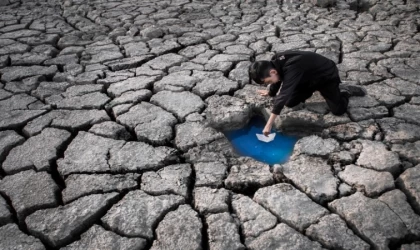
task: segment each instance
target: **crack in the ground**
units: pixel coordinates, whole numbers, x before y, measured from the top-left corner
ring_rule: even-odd
[[[201,230],[202,237],[202,244],[203,250],[208,250],[210,249],[209,242],[208,228],[208,224],[207,224],[205,216],[201,214],[197,211],[195,212],[197,212],[202,224],[202,232]]]
[[[179,207],[180,206],[186,204],[185,202],[182,203],[171,207],[159,214],[159,215],[157,218],[155,223],[153,223],[152,228],[153,235],[152,239],[154,240],[148,240],[148,243],[144,249],[145,250],[150,250],[155,240],[157,240],[157,236],[156,231],[159,225],[164,219],[165,217],[168,213],[176,211]]]
[[[110,15],[113,20],[112,13],[106,13],[119,9],[120,4],[115,5],[115,4],[110,5],[98,6],[98,18],[94,15],[96,14],[91,11],[97,8],[90,3],[85,5],[80,2],[74,2],[72,6],[66,6],[67,3],[62,2],[59,6],[61,10],[60,14],[67,25],[73,29],[72,33],[75,31],[80,31],[80,20],[84,18],[94,24],[96,28],[92,32],[97,33],[101,31],[101,27],[104,27],[111,32],[115,27],[109,23],[101,24],[102,21],[106,20],[106,16]],[[250,8],[251,5],[247,6],[243,3],[236,1],[232,5],[228,6],[221,2],[216,3],[205,9],[210,12],[212,19],[221,21],[221,25],[217,25],[216,27],[223,27],[219,30],[223,30],[223,34],[228,34],[232,33],[236,35],[236,32],[247,22],[252,23],[255,21],[246,21],[245,17],[250,14],[254,14],[254,12],[244,12],[245,8]],[[177,8],[172,8],[169,13],[157,12],[157,9],[163,9],[171,7],[171,3],[155,4],[144,4],[148,7],[152,6],[155,10],[151,13],[158,13],[153,21],[149,24],[143,25],[139,22],[139,24],[134,24],[136,20],[140,20],[137,15],[127,19],[115,18],[116,26],[119,25],[128,30],[129,28],[137,25],[140,30],[152,24],[154,25],[159,24],[161,19],[165,19],[165,14],[173,18],[172,12],[178,11],[177,15],[175,15],[174,20],[176,19],[183,20],[180,14],[190,14],[189,10],[193,10],[197,2],[190,0],[177,5]],[[296,21],[301,21],[307,24],[308,15],[311,13],[311,8],[307,7],[307,3],[300,3],[293,5],[281,0],[271,1],[265,0],[261,3],[266,9],[270,3],[270,5],[277,4],[276,8],[280,8],[279,10],[275,10],[275,13],[280,13],[280,18],[284,18],[288,21],[293,19],[287,18],[287,14],[291,11],[299,11],[304,14]],[[63,178],[57,170],[57,159],[64,157],[64,153],[71,142],[77,135],[78,132],[82,131],[86,131],[90,129],[92,125],[89,125],[70,131],[72,134],[71,138],[64,144],[63,148],[59,150],[56,157],[51,164],[51,169],[50,174],[62,191],[65,186]],[[352,8],[355,10],[357,20],[364,21],[366,11],[372,6],[368,6],[364,0],[357,0]],[[347,18],[329,18],[330,15],[334,14],[334,8],[330,8],[325,16],[321,16],[316,20],[322,20],[324,17],[328,22],[328,27],[332,24],[335,31],[339,30],[340,23]],[[191,181],[188,186],[188,194],[189,198],[187,198],[186,203],[193,207],[193,193],[196,174],[194,167],[192,165],[192,173],[190,177]],[[161,55],[169,53],[179,53],[180,50],[187,47],[182,45],[182,46],[160,53],[149,59],[144,62],[136,63],[129,65],[127,69],[132,69],[138,67],[151,60]],[[209,247],[208,242],[207,227],[205,217],[199,213],[203,228],[202,235],[203,247],[208,250]],[[352,231],[360,238],[369,243],[372,249],[374,245],[363,235],[350,223],[343,219],[348,227]],[[406,96],[406,98],[403,102],[388,107],[388,117],[394,117],[393,109],[409,102],[411,98]],[[397,247],[404,243],[410,243],[414,241],[408,237],[406,237],[395,242],[391,242],[391,247]],[[29,136],[24,136],[23,131],[22,133],[23,127],[29,122],[24,122],[24,124],[20,124],[12,127],[18,134],[23,136],[27,139]],[[101,107],[101,110],[104,110],[113,122],[120,124],[117,120],[111,109]],[[285,182],[289,183],[310,198],[308,194],[299,189],[292,181],[285,178],[276,179],[275,184],[281,182]],[[337,38],[340,42],[339,57],[338,55],[339,63],[342,63],[344,54],[343,49],[343,41]],[[134,129],[122,124],[131,133],[131,138],[127,141],[136,141],[136,136]],[[235,22],[240,22],[241,26],[236,26],[230,21],[234,19],[224,18],[219,17],[227,16],[230,11],[231,17],[236,17]],[[200,29],[201,32],[206,29],[199,24],[195,24],[192,20],[186,19],[186,24],[192,24]],[[168,212],[165,212],[153,228],[154,236],[153,238],[156,239],[156,228]],[[118,45],[114,38],[113,43],[119,47],[120,51],[124,55],[124,59],[128,59],[122,45]],[[228,77],[230,73],[236,66],[238,62],[234,62],[229,70],[224,72],[224,76]],[[248,196],[252,198],[254,194],[260,187],[256,187],[255,190],[243,192]],[[380,141],[384,142],[384,138],[385,132],[379,124],[378,126],[381,136]],[[280,27],[276,25],[275,29],[274,36],[280,38]],[[228,202],[229,208],[229,215],[235,215],[234,210],[233,212],[231,201]],[[395,51],[395,47],[397,42],[393,39],[391,48],[387,50],[388,51]],[[171,140],[166,146],[177,148],[172,137]],[[239,234],[243,245],[245,243],[245,239],[239,226]],[[24,6],[26,4],[20,1],[14,3],[14,7]],[[129,189],[120,194],[120,200],[125,196],[123,195],[135,189]],[[381,77],[381,80],[374,80],[365,84],[367,85],[381,81],[387,77]],[[153,243],[153,240],[148,240],[148,244],[147,249],[150,249]],[[265,17],[260,11],[258,14],[258,20]],[[396,78],[395,74],[392,74],[390,68],[386,66],[386,70]],[[109,102],[114,99],[105,90],[105,94],[110,98]],[[413,207],[407,192],[404,192],[408,198],[408,203]],[[262,21],[273,26],[274,21],[270,20],[271,21]],[[6,174],[0,168],[0,176],[6,176]],[[103,226],[100,218],[94,222]],[[6,67],[10,66],[11,60],[9,56]],[[331,213],[333,213],[324,202],[322,207],[326,207]],[[168,29],[164,29],[165,35],[170,35]],[[52,120],[46,127],[59,127],[55,126],[52,126]],[[105,173],[116,174],[111,169]],[[165,75],[168,75],[170,69],[165,69]],[[21,228],[21,231],[27,233],[27,228]],[[267,51],[271,51],[272,45],[270,43]],[[149,44],[146,40],[146,45],[149,50],[151,49]],[[58,66],[59,73],[63,71],[62,67]],[[180,163],[184,163],[186,160],[181,157]],[[255,55],[251,56],[251,61],[255,61]],[[286,33],[290,33],[293,31],[286,28]],[[408,0],[403,0],[403,4],[407,5]],[[374,59],[369,61],[370,63],[379,61]],[[109,150],[106,156],[109,160],[110,154]],[[49,76],[47,80],[51,81],[53,76]],[[73,33],[82,36],[81,34],[87,32]],[[90,175],[99,174],[97,173],[84,173]],[[417,25],[417,31],[420,31],[420,25]],[[93,34],[84,34],[92,38]],[[377,17],[376,12],[373,16],[373,20]],[[73,239],[76,240],[80,239],[80,235]],[[122,13],[130,14],[130,11],[125,11]],[[339,185],[337,185],[337,195],[339,192]],[[99,15],[101,12],[107,14],[102,16]],[[326,31],[323,31],[322,34],[330,34]],[[208,35],[212,38],[219,35]],[[364,34],[368,37],[369,30]],[[67,34],[60,34],[60,38],[66,35]],[[355,26],[358,32],[363,32]],[[131,171],[122,171],[125,173],[131,173]],[[83,232],[87,231],[90,226],[86,226],[86,230]],[[47,249],[55,249],[48,246],[47,244]],[[79,16],[73,19],[73,15],[77,15]],[[140,178],[139,177],[138,184],[140,188]],[[138,170],[133,170],[134,173],[138,173]],[[22,18],[20,22],[27,21]],[[335,200],[340,197],[337,196],[333,198]],[[279,218],[276,217],[279,223],[281,223]],[[397,9],[398,5],[392,5]],[[197,10],[204,8],[199,6]],[[220,47],[218,43],[214,47]],[[15,221],[17,221],[16,216],[16,210],[15,213]],[[215,29],[214,33],[220,32]],[[302,233],[305,234],[306,227]],[[234,91],[228,94],[233,95]],[[91,194],[86,194],[81,197],[83,197]],[[176,207],[171,210],[176,210],[178,206]],[[296,33],[300,33],[302,31],[296,31]],[[373,71],[368,69],[368,73]],[[220,14],[221,10],[225,13]],[[35,117],[30,120],[36,119],[38,117]],[[372,137],[376,138],[375,133]],[[76,10],[78,6],[79,10],[77,12]],[[68,130],[68,128],[59,128]],[[225,186],[222,182],[222,188]],[[400,22],[396,23],[397,27]],[[142,6],[137,8],[143,8],[143,4]],[[123,21],[127,21],[125,25]],[[232,28],[232,32],[228,30]],[[267,40],[265,38],[259,40]],[[108,67],[110,71],[112,67]],[[53,111],[57,108],[53,107]],[[99,191],[95,193],[103,193]],[[62,200],[60,196],[58,200]],[[148,17],[148,14],[143,15]],[[106,161],[109,167],[108,160]],[[332,169],[333,168],[332,164],[330,164]],[[325,248],[327,246],[326,246],[321,243]],[[358,159],[356,158],[353,163]],[[383,55],[386,51],[383,51]],[[137,103],[133,103],[134,106]],[[293,229],[293,225],[290,225]],[[368,24],[365,25],[367,28]],[[190,13],[195,13],[194,11]],[[104,37],[109,37],[105,35]],[[179,37],[178,35],[174,37]],[[240,191],[236,193],[241,193]],[[167,112],[174,113],[169,111]],[[269,211],[265,208],[266,211]],[[318,203],[312,199],[316,203]]]
[[[358,237],[365,242],[370,245],[370,249],[375,249],[374,244],[368,237],[361,233],[357,227],[350,221],[348,221],[342,216],[338,213],[332,209],[328,211],[330,211],[333,214],[335,214],[339,216],[345,223],[347,227],[348,228]]]
[[[44,243],[45,246],[49,247],[49,249],[54,250],[58,250],[62,247],[70,245],[70,244],[81,239],[81,235],[88,231],[92,226],[96,224],[101,225],[101,218],[106,215],[107,212],[125,196],[128,192],[129,191],[124,191],[120,193],[119,193],[117,197],[118,198],[111,199],[109,203],[98,211],[93,218],[90,219],[89,222],[84,222],[83,225],[83,229],[77,234],[73,234],[71,235],[71,239],[67,240],[67,243],[58,247],[54,247],[52,246],[47,242]]]
[[[414,208],[417,207],[413,204],[416,202],[415,196],[414,198],[401,183],[398,181],[396,183],[396,189],[400,190],[405,196],[407,198],[407,202],[410,206],[413,212],[419,216],[420,216],[420,211]]]
[[[346,223],[348,228],[357,236],[371,245],[371,249],[373,245],[370,242],[366,240],[364,236],[359,232],[357,230],[351,223],[344,219],[341,215],[337,213],[332,209],[328,208],[328,203],[323,204],[318,202],[309,196],[302,190],[298,187],[289,179],[285,176],[283,174],[283,177],[282,182],[287,183],[291,185],[296,189],[303,193],[304,194],[315,203],[321,206],[326,209],[329,213],[330,214],[335,214],[339,216]],[[279,221],[286,224],[297,231],[302,233],[306,236],[305,232],[307,228],[308,228],[315,223],[313,223],[305,227],[302,232],[294,225],[285,221],[284,221],[273,213],[270,209],[265,207],[261,204],[258,203],[259,205],[269,212],[277,217]],[[337,199],[337,196],[336,198],[328,202],[332,202],[332,201]],[[321,245],[325,245],[318,241],[317,240]],[[339,186],[340,185],[337,185],[337,190]],[[317,220],[319,221],[322,217]],[[326,216],[325,214],[323,217]],[[337,194],[338,195],[339,191]]]
[[[63,205],[62,192],[65,187],[66,187],[65,182],[63,178],[60,174],[58,170],[57,160],[63,158],[66,150],[69,146],[75,137],[76,136],[72,135],[67,140],[63,142],[59,148],[57,148],[57,151],[56,156],[50,163],[50,174],[52,178],[59,188],[59,192],[55,195],[57,195],[57,200],[59,201],[59,205]]]
[[[12,221],[18,226],[21,231],[27,234],[29,234],[25,223],[19,223],[17,212],[14,207],[11,199],[7,194],[1,191],[0,192],[0,197],[1,197],[5,200],[10,212],[12,215]]]
[[[388,207],[388,209],[392,211],[399,219],[404,225],[406,228],[408,232],[408,233],[404,238],[400,239],[390,239],[390,240],[388,244],[390,247],[390,249],[396,249],[396,247],[408,242],[414,242],[420,240],[420,236],[416,236],[410,232],[411,227],[408,226],[398,213],[393,210],[387,203],[378,199],[377,200]]]
[[[339,57],[338,64],[341,64],[343,61],[344,54],[345,54],[343,50],[343,45],[344,43],[337,35],[336,38],[339,42],[340,43],[339,52],[340,50],[339,54]]]

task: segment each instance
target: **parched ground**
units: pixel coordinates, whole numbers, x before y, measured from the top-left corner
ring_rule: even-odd
[[[340,1],[333,8],[322,8],[298,1],[194,0],[79,0],[75,1],[0,0],[0,249],[155,249],[259,249],[420,249],[420,3],[414,0]],[[275,127],[285,130],[298,129],[306,134],[297,143],[290,161],[282,165],[269,166],[235,154],[225,136],[214,128],[242,126],[253,112],[268,115],[271,100],[256,95],[256,85],[250,85],[247,69],[252,61],[272,58],[274,51],[297,49],[316,52],[336,61],[344,84],[363,85],[367,92],[366,97],[351,97],[347,114],[339,117],[331,115],[325,103],[317,93],[301,107],[284,110]]]

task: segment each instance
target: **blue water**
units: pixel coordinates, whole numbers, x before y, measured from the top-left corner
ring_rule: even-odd
[[[258,116],[251,119],[247,126],[238,130],[227,132],[225,134],[233,146],[233,147],[237,153],[243,156],[248,156],[253,158],[256,160],[272,165],[285,163],[289,158],[292,153],[295,143],[300,138],[293,136],[287,136],[277,132],[273,141],[267,143],[258,140],[255,134],[262,134],[266,121],[261,117]]]

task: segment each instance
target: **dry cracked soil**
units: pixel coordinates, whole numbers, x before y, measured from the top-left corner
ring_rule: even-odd
[[[420,2],[412,0],[339,0],[331,7],[319,7],[312,2],[264,0],[0,0],[0,250],[81,249],[183,249],[225,250],[324,249],[420,249]],[[259,87],[249,83],[248,67],[252,61],[270,59],[277,52],[290,49],[311,51],[324,55],[337,63],[343,84],[362,85],[368,93],[363,97],[351,97],[348,112],[341,116],[333,116],[317,92],[302,106],[284,110],[274,126],[286,133],[299,133],[300,137],[288,162],[271,166],[237,155],[221,130],[243,126],[254,113],[268,116],[272,100],[255,94]]]

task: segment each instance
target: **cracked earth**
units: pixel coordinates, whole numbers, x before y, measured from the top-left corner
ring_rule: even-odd
[[[419,2],[415,0],[397,0],[371,1],[338,0],[334,7],[322,8],[302,1],[246,0],[170,0],[166,1],[102,0],[34,0],[0,0],[0,249],[102,249],[256,249],[420,249],[420,17]],[[317,52],[337,63],[343,83],[361,85],[368,91],[365,97],[351,97],[348,112],[342,116],[332,116],[323,100],[317,92],[304,105],[291,109],[285,108],[275,125],[277,129],[300,136],[289,162],[270,166],[236,154],[221,130],[245,125],[253,114],[269,116],[271,99],[256,95],[257,86],[250,84],[247,68],[252,61],[270,59],[274,52],[295,49]]]

